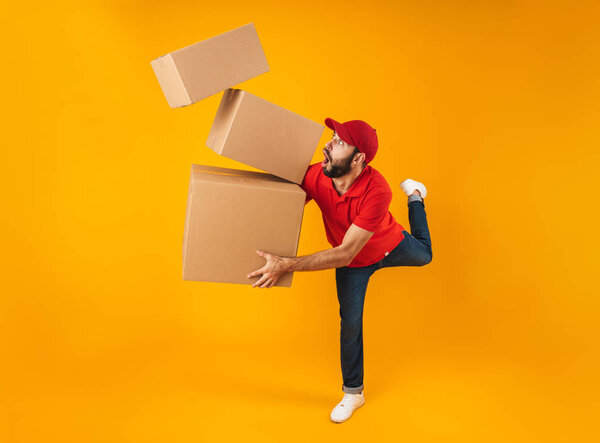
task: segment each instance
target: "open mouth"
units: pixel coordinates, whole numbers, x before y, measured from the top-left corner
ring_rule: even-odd
[[[324,159],[321,164],[324,168],[327,164],[329,164],[331,160],[329,155],[326,149],[323,149],[323,153],[325,158]]]

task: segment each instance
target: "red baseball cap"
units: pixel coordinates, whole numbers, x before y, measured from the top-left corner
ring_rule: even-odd
[[[364,121],[358,120],[354,120],[340,123],[330,118],[326,118],[325,121],[326,126],[335,131],[340,138],[345,142],[357,148],[360,152],[365,154],[365,162],[368,163],[374,158],[378,148],[378,140],[376,130]]]

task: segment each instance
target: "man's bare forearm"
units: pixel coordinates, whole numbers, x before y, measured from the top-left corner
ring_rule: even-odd
[[[308,255],[297,257],[282,257],[286,265],[287,270],[291,272],[296,271],[312,271],[328,269],[340,267],[348,265],[351,260],[348,251],[339,245],[338,247],[333,248]]]

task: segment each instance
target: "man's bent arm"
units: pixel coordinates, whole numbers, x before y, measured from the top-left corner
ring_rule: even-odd
[[[346,266],[349,264],[347,252],[342,249],[341,245],[334,248],[317,252],[309,255],[296,257],[282,257],[286,270],[291,272],[296,271],[312,271],[321,270]]]
[[[266,263],[263,267],[248,274],[247,278],[261,277],[251,285],[254,287],[268,288],[273,286],[284,273],[292,271],[304,271],[319,270],[347,266],[370,239],[373,233],[352,224],[345,234],[342,244],[331,249],[315,253],[307,256],[295,257],[281,257],[262,251],[256,253],[266,259]]]
[[[373,232],[368,231],[352,224],[346,233],[342,242],[339,246],[326,250],[304,256],[296,257],[282,257],[288,271],[314,271],[347,266],[364,246],[372,236]]]

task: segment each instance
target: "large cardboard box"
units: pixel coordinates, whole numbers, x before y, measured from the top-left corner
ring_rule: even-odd
[[[324,126],[245,91],[237,89],[228,89],[224,93],[207,140],[207,145],[219,154],[270,173],[296,183],[301,184],[322,135]]]
[[[253,23],[247,25],[175,51],[153,60],[151,64],[169,104],[173,108],[189,105],[270,70],[262,47]]]
[[[299,186],[269,174],[205,166],[193,164],[191,170],[183,243],[183,279],[196,281],[252,284],[259,278],[247,279],[246,275],[266,264],[266,260],[256,254],[256,249],[283,256],[296,256],[305,199],[305,193]],[[293,272],[282,275],[276,286],[291,286]]]

